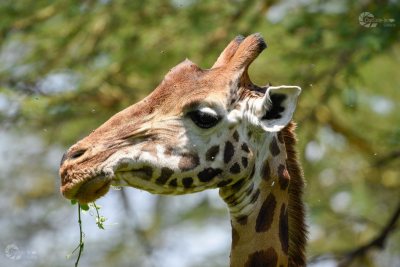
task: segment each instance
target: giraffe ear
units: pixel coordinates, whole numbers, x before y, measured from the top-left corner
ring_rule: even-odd
[[[274,132],[279,131],[287,125],[291,120],[296,107],[298,97],[301,91],[301,88],[297,86],[289,86],[283,85],[281,86],[269,86],[264,96],[256,101],[255,106],[255,114],[258,119],[258,123],[265,131]]]

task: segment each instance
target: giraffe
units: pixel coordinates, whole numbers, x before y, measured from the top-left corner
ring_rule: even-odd
[[[302,171],[297,158],[295,128],[292,118],[301,89],[296,86],[257,86],[250,81],[247,68],[267,46],[260,34],[256,33],[247,37],[239,36],[230,42],[210,69],[202,69],[187,59],[171,69],[157,88],[141,101],[116,114],[94,131],[71,147],[63,156],[60,166],[61,185],[60,190],[64,197],[86,203],[93,201],[106,194],[111,185],[136,187],[155,194],[178,195],[219,188],[219,194],[227,205],[231,220],[232,237],[230,259],[230,267],[283,266],[305,266],[306,226],[304,220],[305,213],[302,198],[304,183]]]

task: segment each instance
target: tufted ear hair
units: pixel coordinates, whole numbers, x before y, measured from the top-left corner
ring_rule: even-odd
[[[256,120],[256,124],[260,125],[265,131],[274,132],[279,131],[287,125],[291,120],[297,104],[297,99],[301,92],[301,88],[297,86],[289,86],[284,85],[280,86],[269,86],[266,91],[265,95],[255,101],[252,112],[253,116],[252,117]]]

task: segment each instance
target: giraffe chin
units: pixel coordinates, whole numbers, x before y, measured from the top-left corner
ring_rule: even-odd
[[[80,204],[85,204],[91,202],[92,202],[103,196],[109,191],[112,180],[107,178],[103,176],[97,176],[82,184],[81,184],[73,198],[77,200]]]

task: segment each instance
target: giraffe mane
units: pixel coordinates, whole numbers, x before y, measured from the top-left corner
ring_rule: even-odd
[[[304,222],[305,212],[305,208],[302,201],[303,189],[305,184],[303,172],[298,161],[298,157],[296,149],[297,138],[294,131],[296,127],[295,122],[290,122],[282,131],[286,149],[287,156],[287,160],[286,162],[288,171],[290,176],[289,193],[288,216],[289,214],[289,266],[305,266],[306,264],[305,247],[308,233],[306,224]]]

